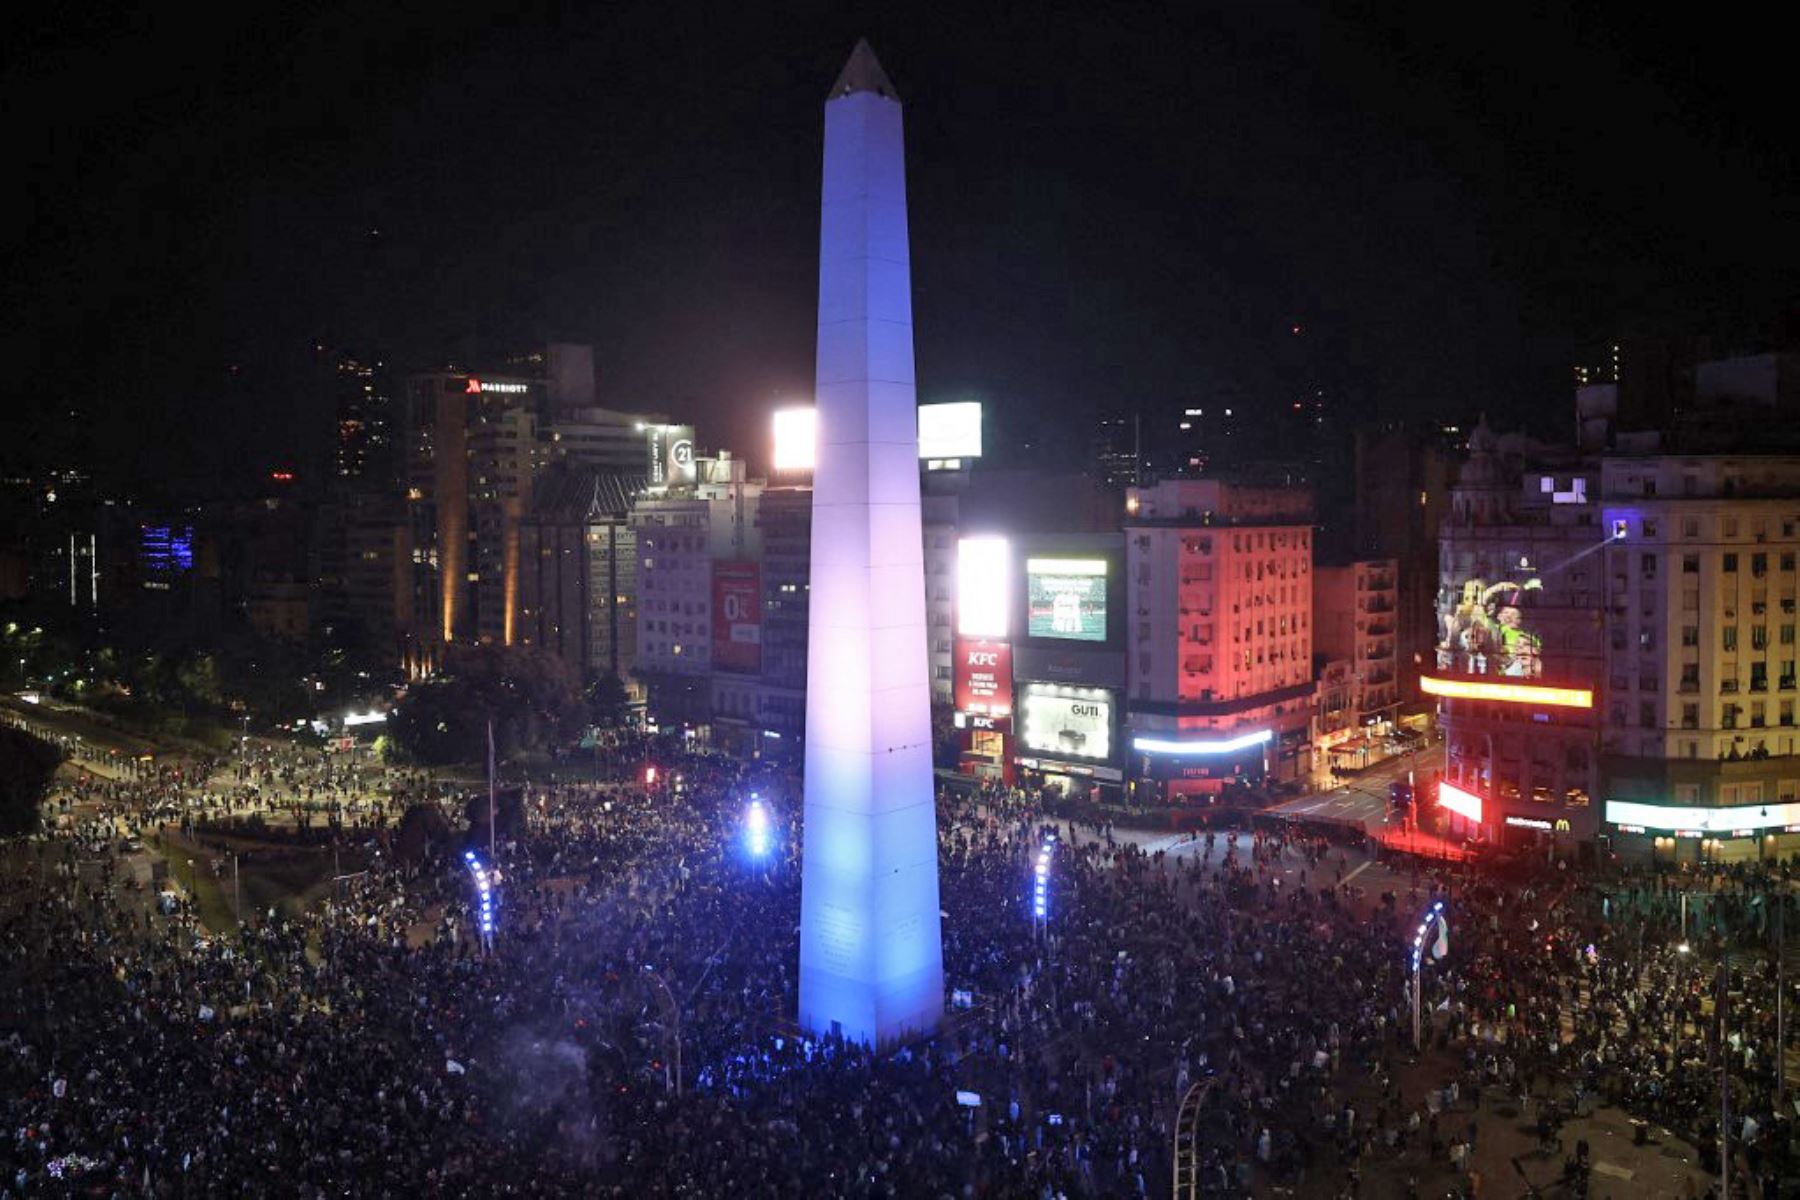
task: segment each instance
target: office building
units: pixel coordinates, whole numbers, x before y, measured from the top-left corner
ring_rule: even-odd
[[[1309,775],[1313,682],[1312,496],[1306,488],[1247,485],[1214,479],[1172,480],[1127,492],[1125,521],[1128,695],[1126,702],[1133,773],[1150,795],[1172,798],[1218,792],[1235,780],[1300,779]]]

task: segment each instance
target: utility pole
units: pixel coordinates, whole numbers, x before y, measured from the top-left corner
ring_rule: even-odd
[[[1720,1094],[1721,1116],[1720,1143],[1721,1178],[1721,1196],[1728,1199],[1731,1195],[1730,1178],[1730,1155],[1729,1048],[1726,1038],[1727,1025],[1725,1013],[1729,982],[1729,970],[1723,959],[1718,966],[1716,1007],[1718,1019],[1718,1044],[1720,1060]]]
[[[495,794],[495,748],[492,717],[487,721],[489,814],[490,837],[490,861],[497,863],[496,809]]]

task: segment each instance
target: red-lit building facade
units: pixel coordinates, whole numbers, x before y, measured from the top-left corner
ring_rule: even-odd
[[[1125,529],[1128,636],[1127,742],[1133,777],[1147,794],[1172,799],[1220,792],[1234,780],[1303,779],[1311,772],[1310,730],[1313,692],[1312,496],[1305,488],[1245,485],[1214,479],[1180,479],[1128,490]]]

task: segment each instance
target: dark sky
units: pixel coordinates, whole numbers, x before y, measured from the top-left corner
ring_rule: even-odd
[[[1654,6],[1289,5],[1000,5],[696,5],[669,0],[592,6],[571,15],[524,4],[241,6],[194,25],[175,7],[40,6],[9,31],[1,92],[25,219],[6,222],[3,402],[25,428],[36,407],[67,401],[95,414],[102,447],[145,480],[268,462],[328,415],[304,410],[301,380],[313,340],[373,350],[397,365],[463,360],[545,338],[593,342],[604,402],[697,417],[703,443],[761,450],[769,407],[811,386],[822,98],[857,36],[867,33],[906,103],[920,398],[985,398],[1002,438],[1027,438],[1097,410],[1223,396],[1276,405],[1301,371],[1365,416],[1489,413],[1560,432],[1576,348],[1619,332],[1760,328],[1800,297],[1789,63],[1752,9],[1718,4],[1661,17]]]

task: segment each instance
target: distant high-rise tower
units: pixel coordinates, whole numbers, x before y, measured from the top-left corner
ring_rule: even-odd
[[[811,549],[799,1019],[806,1028],[868,1044],[934,1028],[943,1014],[943,986],[918,464],[918,445],[901,105],[868,44],[860,40],[826,102],[816,384],[818,424]]]

